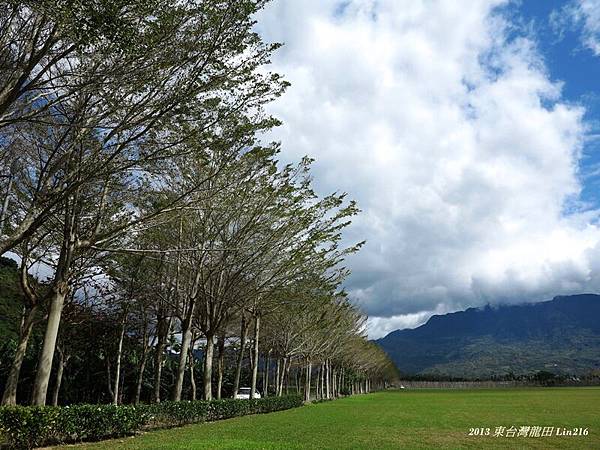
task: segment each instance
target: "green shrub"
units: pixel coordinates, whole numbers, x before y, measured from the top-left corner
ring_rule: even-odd
[[[49,435],[53,434],[59,413],[59,408],[51,407],[31,407],[11,406],[0,408],[0,428],[2,432],[8,439],[10,445],[17,448],[29,448],[41,445],[46,442]]]
[[[144,428],[169,427],[192,423],[220,420],[244,415],[273,412],[302,406],[302,399],[298,396],[289,396],[247,400],[235,400],[231,399],[208,401],[183,401],[133,406],[129,405],[77,405],[61,407],[12,406],[8,407],[0,407],[0,434],[5,436],[10,447],[15,448],[32,448],[38,446],[83,441],[97,440],[132,434]]]
[[[227,399],[208,401],[196,401],[164,402],[157,404],[144,405],[145,410],[150,418],[149,427],[177,426],[189,423],[196,423],[221,420],[251,414],[267,413],[302,406],[302,399],[298,396],[287,396],[285,397],[270,397],[259,399],[243,400]]]
[[[159,427],[163,427],[178,426],[190,423],[198,423],[206,421],[208,413],[208,402],[200,401],[181,401],[177,402],[171,401],[167,401],[156,404],[143,405],[148,417],[148,424],[150,428]]]

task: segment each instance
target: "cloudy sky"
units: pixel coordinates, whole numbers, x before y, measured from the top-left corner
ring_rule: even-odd
[[[266,40],[286,43],[273,60],[273,70],[283,73],[293,86],[270,110],[285,123],[272,136],[283,143],[285,159],[293,160],[307,154],[316,158],[315,183],[322,194],[341,189],[358,201],[363,211],[347,239],[368,241],[363,251],[348,262],[353,271],[346,288],[370,316],[370,337],[379,337],[394,329],[418,326],[432,315],[481,305],[546,300],[556,295],[600,290],[600,177],[600,0],[537,1],[469,0],[275,0],[259,17],[259,30]]]

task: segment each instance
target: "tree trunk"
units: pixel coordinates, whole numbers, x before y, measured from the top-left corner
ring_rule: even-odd
[[[248,356],[249,366],[251,370],[254,366],[253,359],[253,346],[249,345],[248,348]]]
[[[140,362],[136,383],[136,388],[134,402],[135,405],[139,404],[141,396],[141,391],[143,382],[143,378],[147,361],[149,350],[152,345],[148,341],[148,322],[147,315],[144,311],[143,315],[144,319],[143,323],[142,344],[142,356]]]
[[[337,387],[336,382],[337,384],[336,375],[336,370],[330,367],[331,375],[331,397],[334,398],[337,396],[337,390],[336,392]]]
[[[33,389],[32,402],[35,406],[45,406],[48,387],[56,345],[61,316],[68,287],[67,282],[61,282],[56,285],[53,294],[50,299],[50,307],[43,345],[40,355]]]
[[[194,367],[195,361],[193,352],[194,348],[195,339],[192,335],[192,342],[189,351],[189,370],[190,374],[191,394],[191,400],[194,401],[196,400],[197,392],[196,383],[194,373]]]
[[[143,380],[143,376],[144,374],[147,361],[148,351],[147,347],[144,344],[144,348],[138,372],[138,375],[136,383],[136,393],[134,401],[134,404],[139,404],[141,396],[141,392]]]
[[[189,313],[188,315],[182,324],[182,339],[179,357],[179,362],[172,398],[173,401],[180,401],[181,397],[185,373],[187,365],[187,358],[192,338],[191,319],[192,317]]]
[[[304,401],[309,403],[310,399],[311,379],[312,365],[310,361],[311,360],[307,360],[306,371],[305,381],[304,394]]]
[[[279,397],[280,395],[280,374],[281,358],[277,358],[276,367],[275,389],[275,396]]]
[[[162,374],[163,360],[167,337],[169,333],[171,325],[171,318],[168,319],[163,315],[159,316],[157,325],[158,331],[158,336],[155,355],[155,375],[154,398],[154,402],[159,403],[160,401],[160,393]]]
[[[323,362],[321,365],[321,398],[324,399],[325,397],[325,389],[326,379],[325,381],[326,375],[326,364]]]
[[[324,363],[321,363],[320,368],[320,387],[319,389],[320,393],[320,397],[318,398],[322,399],[324,398],[325,378],[325,368]]]
[[[126,324],[126,319],[127,315],[125,312],[122,320],[117,352],[116,359],[115,377],[113,398],[112,405],[119,405],[119,399],[121,376],[121,365],[123,346],[124,337]]]
[[[282,383],[282,395],[283,393],[283,388],[285,383],[285,395],[289,394],[288,390],[289,386],[289,374],[291,363],[290,359],[289,357],[285,357],[283,362]]]
[[[106,356],[106,367],[107,383],[107,387],[109,395],[111,399],[114,398],[114,393],[112,385],[112,379],[111,370],[110,357]]]
[[[212,369],[214,346],[213,335],[206,335],[206,340],[207,338],[205,355],[204,374],[204,400],[208,401],[212,400]]]
[[[235,397],[239,390],[239,385],[241,373],[243,358],[248,330],[246,322],[245,316],[242,316],[241,324],[240,341],[240,347],[236,366],[236,370],[233,389],[233,396]]]
[[[329,399],[331,398],[330,385],[330,370],[331,372],[330,364],[329,360],[326,360],[325,364],[326,372],[326,398]]]
[[[260,320],[260,316],[256,315],[255,317],[254,338],[253,348],[252,373],[251,384],[250,399],[254,399],[257,385],[258,370],[259,362],[259,342]]]
[[[222,398],[222,388],[224,372],[225,343],[225,337],[223,333],[218,339],[218,349],[219,353],[218,362],[218,374],[216,396],[217,400]]]
[[[36,304],[31,308],[24,310],[20,329],[18,346],[17,347],[6,383],[1,403],[3,405],[15,405],[16,401],[19,377],[20,377],[20,372],[27,349],[36,314],[39,308]]]
[[[288,356],[286,359],[285,365],[286,364],[285,368],[286,382],[286,395],[289,395],[289,381],[291,362]]]
[[[319,399],[320,391],[321,370],[321,369],[318,365],[315,369],[316,373],[316,377],[315,390],[315,399]]]
[[[12,172],[8,178],[7,190],[6,191],[5,196],[0,214],[0,236],[3,236],[4,226],[5,220],[7,216],[7,212],[9,204],[11,191],[12,191],[13,177]]]
[[[263,376],[263,385],[264,397],[268,397],[269,380],[270,366],[270,356],[272,351],[270,348],[267,353],[267,355],[265,359],[265,364]]]
[[[58,399],[63,377],[64,370],[68,361],[69,357],[65,355],[61,348],[57,346],[57,350],[59,355],[59,358],[57,372],[55,380],[55,384],[53,394],[52,403],[53,407],[58,405]]]
[[[286,366],[288,362],[288,358],[284,357],[283,359],[282,357],[282,362],[279,373],[277,382],[278,384],[278,395],[280,398],[283,394],[283,391],[286,372]]]

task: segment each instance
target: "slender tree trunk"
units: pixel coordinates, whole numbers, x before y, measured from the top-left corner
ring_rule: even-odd
[[[155,365],[154,370],[155,368],[154,399],[154,403],[160,403],[160,394],[162,378],[162,368],[163,360],[162,355],[164,352],[164,344],[159,342],[157,344],[155,356],[154,361]]]
[[[126,322],[127,313],[124,313],[124,316],[122,320],[117,352],[116,360],[115,377],[113,403],[114,405],[118,405],[119,401],[120,386],[121,378],[121,364],[123,348],[124,336],[125,332]]]
[[[280,395],[280,372],[281,358],[277,358],[276,366],[276,370],[275,389],[275,394],[278,398]]]
[[[264,374],[263,383],[264,397],[268,397],[269,393],[268,394],[269,385],[270,363],[270,356],[272,351],[273,350],[269,349],[266,356],[265,361]]]
[[[189,370],[190,374],[191,394],[191,400],[195,402],[197,395],[197,391],[195,378],[194,373],[194,366],[195,362],[193,353],[194,347],[195,338],[196,337],[192,336],[192,342],[189,351]]]
[[[251,385],[250,399],[254,399],[257,385],[258,372],[259,360],[259,342],[260,320],[260,316],[256,314],[255,319],[254,335],[253,350],[253,357]]]
[[[155,355],[154,354],[155,362],[155,374],[154,397],[154,402],[159,403],[160,401],[160,397],[162,374],[163,363],[167,337],[169,333],[172,319],[161,315],[160,314],[157,325],[158,330],[157,332],[158,336]]]
[[[337,387],[336,383],[337,383],[336,379],[337,373],[336,375],[336,370],[330,367],[331,375],[331,380],[332,378],[331,385],[331,397],[334,398],[337,396],[337,390],[336,392]]]
[[[63,306],[68,288],[67,283],[63,281],[56,284],[53,295],[50,300],[50,307],[43,345],[39,358],[32,398],[32,404],[42,406],[46,404],[46,398],[56,344]]]
[[[239,385],[244,354],[248,329],[246,321],[245,316],[242,316],[241,324],[240,341],[240,347],[236,366],[236,370],[233,389],[233,396],[235,397],[239,390]]]
[[[140,363],[136,384],[136,392],[134,402],[136,405],[140,403],[142,385],[143,383],[143,378],[147,362],[148,350],[147,346],[144,346],[142,357]]]
[[[8,182],[4,200],[2,206],[2,210],[0,213],[0,236],[3,235],[5,219],[6,219],[8,207],[9,206],[10,196],[12,189],[13,180],[13,176],[11,173],[8,178]]]
[[[39,307],[35,305],[31,308],[25,309],[23,313],[19,336],[19,340],[8,377],[6,383],[1,403],[3,405],[15,405],[16,401],[19,377],[23,361],[25,357],[35,318]]]
[[[112,384],[112,377],[111,370],[110,357],[106,356],[106,366],[107,386],[108,392],[111,399],[111,401],[114,397],[114,392]]]
[[[222,390],[224,371],[225,346],[225,337],[223,333],[218,339],[218,350],[219,354],[218,361],[218,374],[217,383],[216,398],[221,400],[222,396]]]
[[[290,372],[291,362],[289,358],[286,358],[286,367],[285,371],[286,377],[286,395],[289,395],[289,380]]]
[[[319,398],[322,399],[324,398],[324,380],[325,378],[324,365],[322,362],[319,369],[320,373],[319,380],[320,387],[319,388]]]
[[[321,387],[320,389],[321,399],[323,399],[325,398],[325,373],[326,369],[324,361],[321,365],[321,381],[320,379]]]
[[[143,331],[142,336],[142,355],[139,367],[138,372],[136,383],[136,388],[134,402],[135,405],[139,404],[141,397],[141,393],[144,375],[148,357],[149,350],[152,345],[148,341],[148,322],[147,315],[144,311]]]
[[[329,360],[326,360],[325,366],[326,370],[326,398],[329,399],[331,398],[330,385],[330,373],[331,369]]]
[[[278,395],[280,398],[283,394],[284,384],[286,372],[286,365],[288,361],[288,357],[284,357],[283,359],[282,357],[282,363],[280,369],[280,373],[278,377]]]
[[[254,367],[253,358],[253,345],[248,345],[248,358],[250,370]]]
[[[52,402],[53,407],[58,405],[58,399],[63,376],[64,370],[66,363],[66,359],[63,352],[57,347],[58,352],[59,354],[59,358],[57,371],[53,393]]]
[[[208,401],[212,400],[212,366],[213,360],[214,344],[213,335],[206,335],[206,340],[207,338],[205,355],[204,374],[204,400]]]
[[[191,321],[193,312],[190,312],[183,322],[182,327],[182,339],[179,357],[179,362],[172,398],[173,401],[180,401],[183,387],[185,372],[187,365],[187,359],[192,337]]]
[[[331,388],[331,398],[335,398],[339,395],[337,383],[338,376],[338,372],[336,366],[333,365],[330,360],[330,366]]]
[[[283,366],[284,370],[283,374],[285,383],[285,394],[288,395],[289,393],[289,374],[291,365],[291,361],[289,357],[285,357],[284,360],[284,364]],[[282,386],[283,388],[283,383]]]
[[[315,369],[316,373],[315,393],[315,399],[319,399],[320,393],[320,384],[321,376],[322,370],[321,372],[321,367],[317,366]]]
[[[119,405],[123,404],[124,392],[124,387],[125,377],[123,373],[122,376],[120,378],[121,382],[120,383],[120,388],[119,392],[118,403]]]
[[[312,366],[311,362],[307,358],[306,371],[305,381],[304,394],[304,401],[309,403],[310,399],[311,379]]]

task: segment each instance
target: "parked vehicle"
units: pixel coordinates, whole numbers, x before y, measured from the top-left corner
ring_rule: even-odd
[[[251,388],[247,387],[241,387],[235,397],[235,399],[250,399]],[[255,390],[254,397],[255,398],[261,398],[260,392],[256,391]]]

